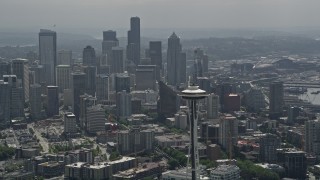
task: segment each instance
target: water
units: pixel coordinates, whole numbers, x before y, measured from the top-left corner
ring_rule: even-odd
[[[298,96],[299,98],[299,99],[307,101],[311,103],[312,104],[316,105],[320,105],[320,93],[317,94],[312,94],[310,93],[319,91],[320,92],[320,88],[308,88],[306,93],[302,94]]]

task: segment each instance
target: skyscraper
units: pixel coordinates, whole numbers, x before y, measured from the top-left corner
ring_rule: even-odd
[[[110,72],[113,73],[123,73],[125,68],[124,53],[124,49],[120,47],[112,47],[110,61],[111,59],[110,66]]]
[[[117,115],[120,117],[127,117],[131,115],[131,94],[124,90],[122,91],[117,93],[116,101],[117,111]]]
[[[75,133],[77,132],[76,119],[75,115],[72,113],[66,113],[64,116],[64,133],[66,134],[71,133]]]
[[[21,84],[23,89],[24,89],[24,100],[27,101],[29,100],[29,75],[28,60],[24,59],[16,59],[12,60],[12,74],[16,75],[17,79]]]
[[[33,83],[42,84],[45,82],[45,76],[44,78],[45,71],[44,66],[37,63],[40,63],[36,61],[30,65],[29,70],[30,72],[34,72],[34,77],[33,77],[34,82]],[[32,84],[32,83],[31,81],[30,84]]]
[[[270,103],[270,108],[269,110],[270,116],[275,118],[280,116],[282,113],[283,106],[284,102],[283,100],[284,94],[283,82],[272,82],[270,85],[269,89],[270,91],[269,97]]]
[[[73,95],[73,105],[72,103],[73,112],[75,115],[77,120],[79,120],[80,110],[80,96],[84,94],[86,89],[85,77],[85,73],[80,72],[76,71],[78,72],[71,73],[71,87]]]
[[[281,141],[280,138],[273,134],[267,133],[265,136],[261,137],[259,142],[260,148],[260,158],[262,162],[275,163],[277,162],[277,154],[276,149],[280,148]]]
[[[46,73],[44,74],[45,78],[45,84],[48,85],[55,85],[55,71],[57,51],[57,37],[56,32],[49,30],[41,29],[39,35],[39,52],[40,62],[44,67]]]
[[[127,54],[127,58],[128,60],[133,62],[136,66],[137,65],[140,63],[140,18],[138,17],[131,17],[130,22],[130,29],[128,32],[128,37]]]
[[[83,65],[88,66],[96,66],[96,56],[94,48],[90,46],[86,46],[83,50]]]
[[[180,39],[174,32],[168,39],[167,61],[167,80],[169,85],[178,86],[181,84],[186,82],[186,54],[182,52],[182,48],[180,43]]]
[[[159,81],[159,94],[160,98],[157,103],[158,108],[157,106],[158,114],[160,116],[167,117],[171,117],[179,110],[180,106],[180,99],[177,94],[176,90],[169,86],[164,83],[165,82]]]
[[[135,90],[145,90],[149,89],[156,90],[156,75],[154,67],[149,69],[145,68],[138,69],[136,69],[136,73],[135,75],[136,79],[135,84]]]
[[[10,63],[5,61],[1,61],[0,64],[0,79],[3,79],[3,75],[11,74],[11,65]]]
[[[2,126],[6,126],[10,124],[10,87],[8,83],[9,82],[5,82],[2,80],[0,80],[0,125]]]
[[[320,122],[318,118],[317,120],[313,120],[305,121],[305,136],[304,138],[305,140],[304,147],[305,145],[304,149],[307,153],[314,154],[312,155],[319,156],[320,154]]]
[[[56,76],[57,83],[58,88],[59,86],[59,92],[62,93],[63,93],[64,88],[65,89],[70,89],[70,79],[71,69],[69,65],[59,65],[56,67],[56,71],[57,78]]]
[[[161,41],[150,41],[149,44],[149,56],[151,60],[151,64],[153,65],[157,65],[158,69],[161,70],[162,70],[162,46]]]
[[[47,116],[50,117],[57,115],[59,115],[59,93],[58,86],[47,86]]]
[[[238,122],[237,118],[229,114],[224,114],[226,115],[220,118],[219,127],[219,142],[224,149],[228,152],[233,149],[233,145],[236,145],[238,140]]]
[[[116,73],[115,80],[115,90],[116,92],[120,92],[124,90],[129,93],[130,93],[130,76],[126,73],[118,73],[117,75]]]
[[[109,98],[109,76],[102,74],[100,74],[96,76],[96,96],[98,101],[108,100]]]
[[[42,88],[41,90],[41,85],[37,84],[34,84],[30,85],[30,109],[31,115],[33,120],[39,119],[41,116],[42,105],[41,100],[41,94]]]
[[[73,62],[72,61],[72,51],[68,50],[61,50],[59,51],[58,52],[57,65],[68,65],[72,66]]]
[[[4,82],[8,83],[10,90],[10,115],[11,119],[18,117],[24,117],[24,92],[22,87],[20,86],[22,85],[17,82],[17,79],[16,75],[4,75],[3,78]]]
[[[210,94],[207,98],[207,118],[210,119],[217,119],[219,115],[219,96],[216,95],[212,93],[213,94]]]
[[[102,54],[103,58],[106,58],[103,62],[107,61],[109,63],[101,63],[101,65],[110,65],[110,59],[112,47],[116,47],[119,46],[119,42],[116,36],[116,31],[108,30],[109,31],[104,31],[103,33],[102,50]]]
[[[95,96],[96,88],[96,73],[97,75],[96,71],[96,67],[94,66],[86,66],[85,68],[84,66],[84,71],[86,78],[86,90],[85,92],[90,95]]]

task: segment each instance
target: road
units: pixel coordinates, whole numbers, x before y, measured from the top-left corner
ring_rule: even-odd
[[[47,140],[41,136],[41,133],[36,129],[38,128],[34,128],[34,123],[29,124],[27,125],[29,130],[29,128],[33,129],[34,133],[34,135],[35,135],[38,140],[39,138],[39,142],[43,149],[44,154],[45,153],[48,153],[49,151],[49,144]]]

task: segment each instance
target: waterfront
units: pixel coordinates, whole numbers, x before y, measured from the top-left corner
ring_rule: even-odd
[[[320,88],[308,88],[306,93],[302,94],[301,94],[297,97],[299,97],[299,99],[307,101],[315,105],[320,105],[320,93],[316,94],[314,94],[314,92],[320,91]]]

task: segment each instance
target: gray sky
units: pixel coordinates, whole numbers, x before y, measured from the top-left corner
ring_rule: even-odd
[[[138,15],[141,19],[141,28],[236,28],[295,27],[306,26],[319,27],[320,8],[320,0],[0,0],[0,28],[33,28],[37,29],[42,28],[50,28],[55,23],[57,27],[68,28],[90,28],[111,27],[108,29],[119,28],[125,28],[129,26],[129,17]]]

